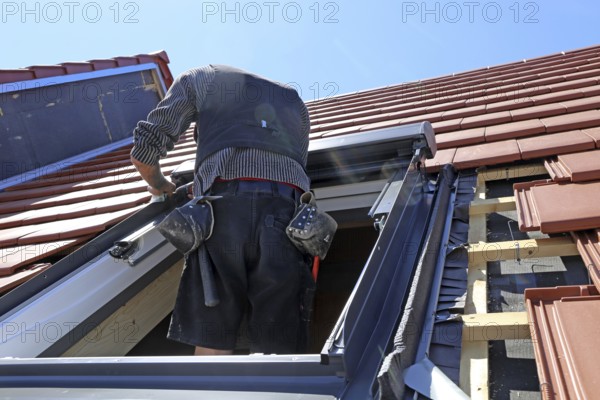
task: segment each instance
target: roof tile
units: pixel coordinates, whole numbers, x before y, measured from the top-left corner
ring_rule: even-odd
[[[582,258],[597,289],[600,288],[600,230],[596,229],[597,230],[580,231],[571,233],[577,244],[578,250]]]
[[[549,85],[550,89],[554,92],[562,91],[570,89],[582,88],[583,87],[597,85],[598,83],[598,78],[585,78],[581,79],[563,82]]]
[[[544,397],[548,399],[586,399],[594,397],[598,386],[598,379],[595,367],[600,357],[600,336],[596,333],[597,321],[600,317],[600,297],[594,286],[562,286],[564,287],[525,289],[525,300],[532,331],[536,338],[533,342],[535,358],[540,382],[544,382]]]
[[[557,157],[557,161],[564,166],[564,168],[568,173],[572,182],[582,182],[587,181],[600,180],[600,150],[593,150],[595,151],[590,151],[560,155]]]
[[[453,162],[456,168],[460,169],[473,168],[485,165],[498,164],[512,162],[521,159],[520,150],[515,139],[482,144],[471,146],[461,147],[457,149]]]
[[[536,106],[546,104],[553,103],[565,100],[569,100],[584,97],[584,93],[579,89],[572,89],[558,92],[553,92],[540,95],[534,96],[532,98]]]
[[[362,127],[360,127],[359,131],[361,132],[366,131],[391,127],[401,125],[403,121],[402,119],[396,119],[394,120],[384,121],[366,125]]]
[[[481,115],[464,118],[461,123],[461,128],[466,129],[485,126],[489,126],[502,123],[509,122],[512,120],[511,115],[509,111],[502,111],[499,112]]]
[[[486,105],[486,112],[490,113],[511,110],[528,107],[534,105],[533,99],[528,97],[524,98],[521,98],[505,100],[494,103],[490,103]]]
[[[592,97],[586,97],[574,100],[560,102],[567,108],[567,113],[572,113],[577,112],[600,108],[600,96],[594,96]]]
[[[445,121],[440,121],[432,123],[432,127],[433,127],[435,132],[437,133],[441,133],[453,131],[460,129],[462,120],[464,120],[462,118],[458,118],[458,119],[449,120]]]
[[[466,117],[484,114],[486,113],[486,105],[480,105],[472,106],[446,111],[443,114],[441,119],[446,120],[454,119],[458,117]]]
[[[530,138],[520,139],[517,140],[523,159],[541,158],[552,155],[563,154],[587,150],[595,148],[595,143],[591,138],[579,130],[575,130],[548,135],[543,135]]]
[[[447,133],[437,134],[435,136],[438,149],[446,149],[446,148],[462,146],[473,144],[481,143],[485,141],[484,133],[486,128],[472,128],[474,129],[455,131]],[[436,133],[437,129],[435,129]]]
[[[600,127],[596,127],[594,128],[584,129],[583,132],[594,140],[597,148],[600,148]]]
[[[600,110],[591,110],[552,117],[542,119],[548,133],[563,131],[571,129],[585,128],[599,126],[600,124]]]
[[[516,110],[512,110],[510,111],[513,121],[528,120],[526,119],[539,118],[563,114],[567,113],[566,107],[560,104],[543,104],[545,105],[534,106]]]
[[[457,149],[455,148],[446,149],[438,150],[434,158],[425,160],[425,164],[426,170],[431,173],[438,172],[444,165],[452,163]]]
[[[487,127],[485,131],[485,141],[489,142],[494,141],[524,137],[541,133],[545,133],[546,128],[539,119],[530,119],[532,120],[527,120],[509,123]]]

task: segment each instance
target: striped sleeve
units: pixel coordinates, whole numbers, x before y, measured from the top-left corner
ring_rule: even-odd
[[[301,109],[300,112],[302,124],[301,130],[302,132],[302,152],[303,156],[304,166],[306,166],[307,161],[308,147],[309,143],[310,123],[310,118],[308,110],[304,102],[300,100],[300,105]]]
[[[158,164],[159,158],[166,156],[167,152],[173,148],[179,137],[190,125],[196,115],[196,94],[193,85],[190,81],[194,78],[188,73],[182,73],[174,82],[164,98],[148,115],[147,120],[139,122],[134,130],[134,146],[131,152],[131,156],[144,164],[153,165]]]

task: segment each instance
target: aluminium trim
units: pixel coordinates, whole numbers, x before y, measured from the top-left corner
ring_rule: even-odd
[[[433,129],[429,122],[421,122],[417,123],[409,124],[369,131],[354,133],[338,136],[315,139],[309,141],[309,152],[316,152],[328,149],[332,147],[339,148],[355,147],[365,144],[375,144],[396,141],[403,139],[425,139],[432,153],[435,155],[436,149],[436,144]]]
[[[166,257],[176,252],[175,248],[155,229],[147,229],[155,224],[152,222],[131,236],[141,245],[137,252],[143,253],[144,258],[132,267],[127,261],[115,259],[106,254],[83,266],[39,294],[36,299],[3,320],[1,324],[3,333],[0,345],[0,357],[37,357],[80,325],[114,298],[123,292],[156,266]],[[65,299],[69,299],[69,303],[65,305]]]
[[[94,71],[41,78],[0,84],[0,94],[35,89],[67,83],[119,75],[146,70],[158,70],[158,65],[155,63],[146,63],[130,66],[119,67]],[[160,81],[163,82],[162,75],[159,73]]]

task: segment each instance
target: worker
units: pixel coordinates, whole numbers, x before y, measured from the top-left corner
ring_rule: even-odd
[[[243,317],[247,316],[250,352],[287,354],[298,352],[299,338],[302,283],[310,273],[311,258],[296,248],[286,235],[285,230],[294,213],[300,196],[309,189],[310,181],[306,173],[306,167],[310,121],[307,109],[296,91],[291,87],[230,66],[211,65],[189,70],[177,77],[164,98],[135,129],[131,160],[149,186],[148,190],[155,195],[172,195],[176,186],[161,173],[159,162],[194,121],[197,147],[193,194],[223,196],[212,202],[214,213],[214,226],[211,237],[203,243],[209,255],[203,260],[214,270],[220,303],[214,307],[204,305],[202,283],[199,268],[184,268],[168,333],[170,339],[194,345],[196,355],[225,355],[233,353]]]

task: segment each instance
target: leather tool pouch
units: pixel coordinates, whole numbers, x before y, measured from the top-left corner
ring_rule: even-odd
[[[186,255],[200,247],[204,241],[209,239],[212,233],[214,222],[214,216],[211,201],[221,197],[222,196],[199,196],[182,206],[177,208],[167,215],[156,227],[162,235],[181,252]]]
[[[331,216],[317,208],[314,195],[310,192],[305,192],[301,197],[294,216],[286,229],[286,234],[295,246],[301,251],[312,256],[318,256],[321,260],[325,258],[337,229],[337,223]]]

